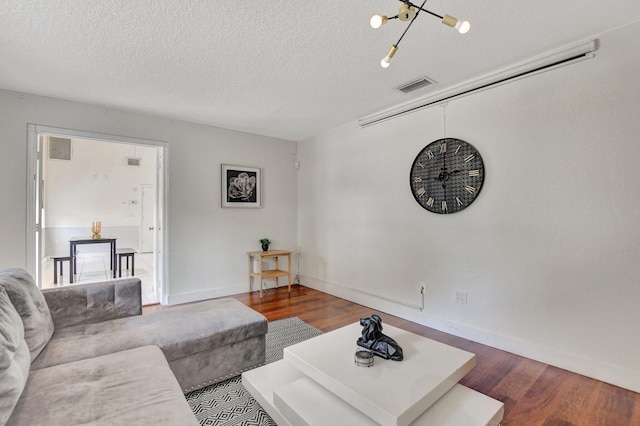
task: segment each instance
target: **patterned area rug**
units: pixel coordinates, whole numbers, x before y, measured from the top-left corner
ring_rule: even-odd
[[[276,424],[242,385],[241,376],[236,376],[222,382],[185,394],[187,400],[201,425],[249,426],[251,425],[272,426]],[[283,358],[283,348],[321,334],[322,332],[296,317],[276,321],[269,322],[266,338],[266,364]]]

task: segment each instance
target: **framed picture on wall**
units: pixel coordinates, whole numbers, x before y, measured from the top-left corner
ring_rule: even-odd
[[[251,167],[223,164],[221,166],[222,180],[222,186],[221,190],[222,200],[222,207],[254,208],[258,208],[262,207],[262,169],[258,167]]]

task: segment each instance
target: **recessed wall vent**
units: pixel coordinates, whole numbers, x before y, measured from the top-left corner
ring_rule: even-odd
[[[435,83],[436,82],[426,77],[422,77],[402,85],[396,89],[404,93],[410,93],[417,90],[427,87]]]
[[[136,158],[131,157],[127,158],[127,165],[130,166],[140,166],[141,159],[140,158]]]
[[[71,160],[71,141],[69,138],[49,137],[49,158],[59,160]]]

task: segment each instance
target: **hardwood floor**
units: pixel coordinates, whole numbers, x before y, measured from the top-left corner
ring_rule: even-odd
[[[327,332],[355,322],[374,313],[380,314],[383,322],[476,354],[477,366],[461,380],[462,384],[505,403],[503,426],[589,426],[593,425],[612,426],[640,426],[640,394],[629,391],[548,365],[451,335],[302,286],[294,285],[290,295],[285,287],[268,290],[261,300],[256,292],[237,295],[233,297],[263,314],[269,321],[296,316],[315,327]]]

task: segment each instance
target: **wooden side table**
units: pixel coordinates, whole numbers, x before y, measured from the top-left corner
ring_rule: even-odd
[[[263,280],[275,278],[277,288],[279,284],[279,277],[288,276],[288,288],[289,294],[291,289],[291,251],[281,250],[268,250],[266,251],[256,251],[248,252],[249,268],[249,289],[251,290],[254,278],[258,278],[260,283],[260,298],[262,298],[263,292]],[[263,260],[268,258],[275,258],[275,269],[263,270]],[[278,257],[285,257],[286,255],[288,263],[288,267],[287,271],[279,269],[278,262]],[[252,262],[254,258],[258,260],[259,266],[257,272],[254,272],[252,266]]]

